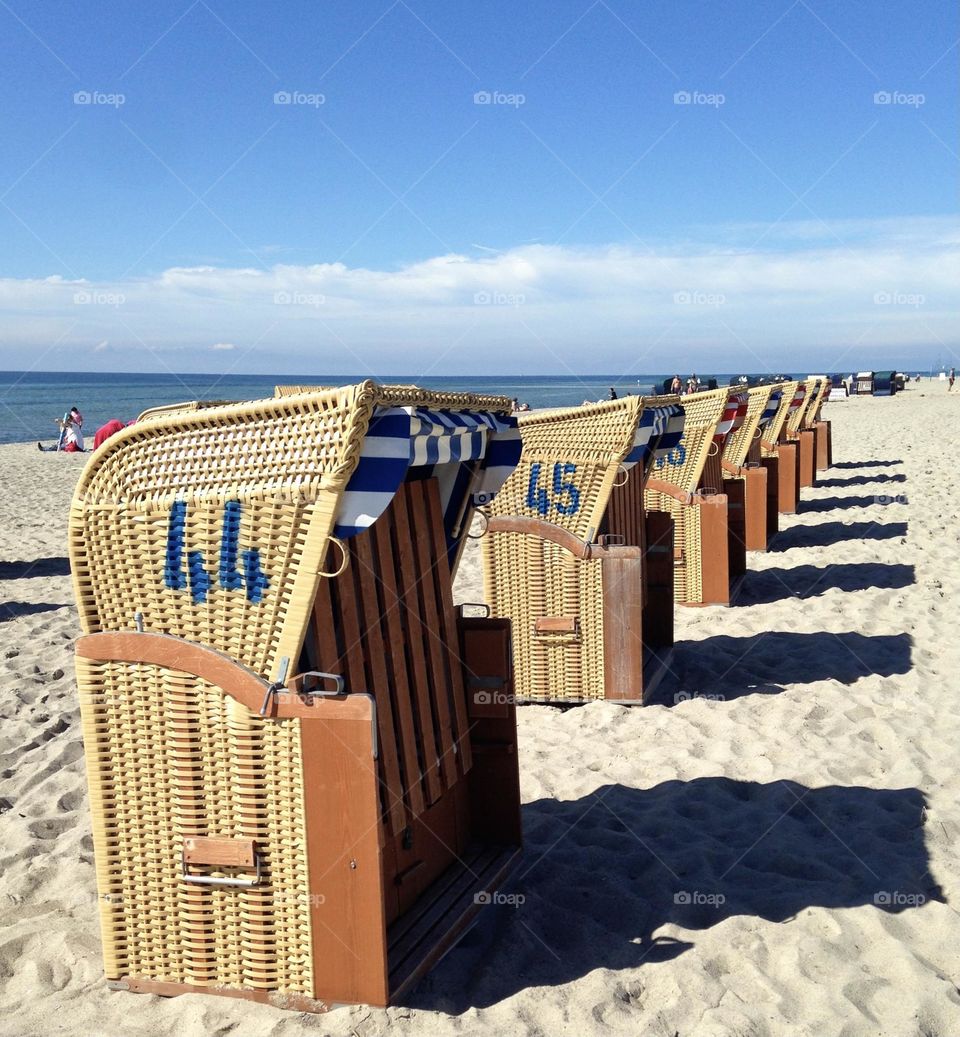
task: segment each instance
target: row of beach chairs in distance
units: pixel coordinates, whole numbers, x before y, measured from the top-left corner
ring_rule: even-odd
[[[396,1001],[452,945],[506,876],[522,847],[515,702],[643,701],[672,646],[674,605],[727,604],[744,569],[746,550],[764,550],[782,512],[796,509],[798,494],[830,460],[829,425],[819,419],[826,379],[675,397],[632,398],[515,418],[505,398],[363,383],[342,388],[280,387],[272,400],[158,407],[102,445],[81,475],[71,510],[69,548],[82,632],[76,652],[106,975],[114,988],[166,995],[206,991],[315,1012],[343,1003]],[[484,528],[482,546],[488,616],[468,616],[453,606],[453,577],[466,540]]]

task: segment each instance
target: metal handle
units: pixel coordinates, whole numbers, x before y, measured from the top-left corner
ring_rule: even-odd
[[[307,671],[300,675],[300,679],[304,682],[298,693],[305,696],[330,697],[339,697],[345,695],[345,681],[343,676],[323,671]],[[325,689],[318,686],[307,688],[305,682],[308,677],[315,678],[319,681],[329,680],[335,684],[333,689]]]
[[[474,514],[482,520],[482,528],[480,532],[475,534],[469,531],[466,533],[467,539],[477,540],[481,538],[486,534],[489,524],[489,517],[487,513],[477,508]]]
[[[625,546],[626,542],[625,536],[621,534],[606,533],[598,537],[597,542],[598,546],[602,547],[621,546]]]

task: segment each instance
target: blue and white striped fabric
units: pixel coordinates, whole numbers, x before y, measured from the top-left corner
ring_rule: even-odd
[[[665,435],[671,435],[671,429],[677,433],[672,445],[679,441],[683,425],[683,408],[679,404],[645,409],[635,432],[633,446],[621,464],[627,471],[638,464],[645,466],[653,451],[658,451]],[[679,417],[679,431],[677,431],[677,421]]]
[[[655,448],[655,455],[657,459],[663,458],[678,446],[683,436],[685,421],[685,412],[682,404],[676,404],[660,409],[666,412],[664,427]]]
[[[472,504],[479,505],[490,501],[519,461],[521,445],[516,419],[488,412],[431,410],[423,407],[377,408],[368,428],[357,467],[347,485],[336,516],[334,533],[343,540],[368,529],[385,511],[402,483],[414,469],[419,477],[437,476],[448,544],[452,546],[461,531],[455,528],[465,509],[466,496],[469,492]]]
[[[761,415],[759,423],[759,428],[766,428],[774,418],[779,408],[782,397],[782,390],[776,389],[771,394],[766,405],[764,410]]]

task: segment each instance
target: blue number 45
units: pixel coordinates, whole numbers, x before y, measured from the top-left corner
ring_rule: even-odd
[[[580,491],[567,477],[576,473],[576,464],[558,462],[553,465],[552,489],[554,498],[552,504],[553,510],[563,515],[573,515],[580,509]],[[540,485],[542,462],[533,462],[531,467],[526,496],[527,507],[543,516],[547,516],[551,508],[551,500],[546,489]]]

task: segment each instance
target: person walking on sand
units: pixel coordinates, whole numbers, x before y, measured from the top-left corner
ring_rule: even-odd
[[[948,377],[948,392],[952,390],[954,385],[955,379],[955,368],[951,367]]]
[[[683,391],[683,383],[679,374],[675,374],[670,385],[670,394],[682,395]]]

